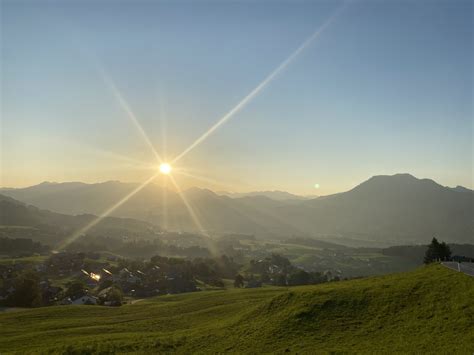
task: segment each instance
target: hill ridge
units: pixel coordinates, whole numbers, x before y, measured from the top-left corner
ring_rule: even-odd
[[[404,173],[392,175],[376,175],[347,191],[314,199],[294,200],[276,200],[261,195],[232,198],[217,194],[209,189],[193,188],[184,191],[184,195],[189,201],[204,230],[212,234],[240,233],[257,235],[262,238],[276,238],[294,235],[315,237],[334,236],[359,240],[366,245],[391,245],[424,242],[428,236],[439,235],[448,242],[470,242],[474,233],[474,193],[461,189],[444,187],[429,179],[419,179],[410,174]],[[100,214],[126,195],[136,186],[132,183],[106,182],[99,184],[87,184],[69,187],[63,184],[47,186],[43,190],[41,186],[12,190],[0,190],[4,194],[26,203],[56,212],[70,214]],[[171,190],[164,190],[156,184],[150,184],[113,212],[113,217],[127,217],[159,225],[167,225],[170,231],[199,232],[193,218],[189,216],[188,208],[177,193]],[[167,207],[162,200],[166,193]]]

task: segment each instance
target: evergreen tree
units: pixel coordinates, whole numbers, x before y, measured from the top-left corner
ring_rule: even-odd
[[[439,249],[440,259],[445,261],[450,259],[451,257],[451,251],[449,246],[444,242],[443,242],[439,245]]]
[[[439,244],[438,240],[434,237],[431,242],[431,243],[426,251],[424,259],[424,264],[428,264],[435,261],[439,258],[438,251],[439,253]]]
[[[438,260],[449,260],[451,257],[451,251],[449,247],[445,242],[439,243],[437,239],[433,238],[430,245],[429,245],[427,250],[426,251],[424,259],[424,263],[427,264],[434,262]]]

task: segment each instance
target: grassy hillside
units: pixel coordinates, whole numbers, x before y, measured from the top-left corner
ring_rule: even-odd
[[[305,353],[343,351],[368,353],[401,352],[472,353],[474,349],[474,279],[435,264],[412,272],[357,280],[294,288],[269,288],[246,290],[213,291],[161,297],[118,308],[91,306],[68,306],[37,309],[0,314],[0,353],[17,352],[75,352],[135,352],[140,353],[177,351],[182,353],[199,352],[247,352],[251,353],[296,351]]]

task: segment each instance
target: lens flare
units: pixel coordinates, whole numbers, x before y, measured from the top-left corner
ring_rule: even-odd
[[[97,274],[91,272],[90,275],[91,278],[96,281],[100,281],[101,277],[101,275]]]
[[[164,163],[159,166],[159,170],[162,174],[167,175],[171,173],[172,168],[169,164],[165,163]]]

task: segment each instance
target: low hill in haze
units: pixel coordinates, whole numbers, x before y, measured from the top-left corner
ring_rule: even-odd
[[[410,272],[356,280],[330,283],[314,286],[206,291],[187,294],[163,296],[116,308],[93,306],[56,306],[0,314],[0,353],[16,352],[65,353],[69,352],[80,353],[256,353],[315,353],[347,352],[356,353],[462,353],[469,354],[474,351],[474,278],[438,265],[433,265]]]
[[[346,192],[307,200],[278,200],[261,195],[233,198],[219,195],[211,191],[195,188],[187,190],[184,194],[204,230],[210,233],[246,233],[261,236],[277,236],[286,237],[290,235],[337,238],[339,243],[350,239],[369,244],[392,245],[407,243],[424,243],[432,237],[437,236],[448,242],[472,242],[474,235],[474,192],[468,189],[444,187],[429,179],[418,179],[408,174],[398,174],[391,176],[375,176]],[[76,214],[85,213],[100,214],[134,189],[138,185],[111,181],[98,184],[68,183],[46,183],[22,189],[3,189],[2,193],[24,202],[60,213]],[[195,231],[199,229],[179,195],[175,191],[167,190],[151,183],[114,212],[113,216],[135,218],[162,226],[170,230],[183,231]]]
[[[97,216],[89,214],[79,215],[74,216],[62,214],[40,209],[34,206],[29,205],[0,194],[0,236],[15,237],[27,237],[40,242],[48,244],[54,244],[61,240],[95,220]],[[126,218],[107,217],[91,229],[91,233],[95,233],[118,236],[127,235],[146,236],[159,228],[143,221]]]
[[[287,203],[276,201],[263,196],[246,197],[234,199],[226,196],[221,196],[209,190],[196,188],[185,190],[184,195],[205,230],[214,233],[245,233],[265,235],[288,235],[296,232],[297,228],[290,225],[273,212],[274,209]],[[95,184],[59,183],[45,183],[23,189],[3,189],[2,193],[24,202],[49,210],[60,213],[73,214],[82,214],[87,213],[100,215],[136,188],[138,184],[111,181],[103,183]],[[144,188],[131,198],[122,206],[113,212],[112,216],[139,219],[176,231],[200,231],[182,199],[175,191],[165,189],[155,184],[150,184]]]

